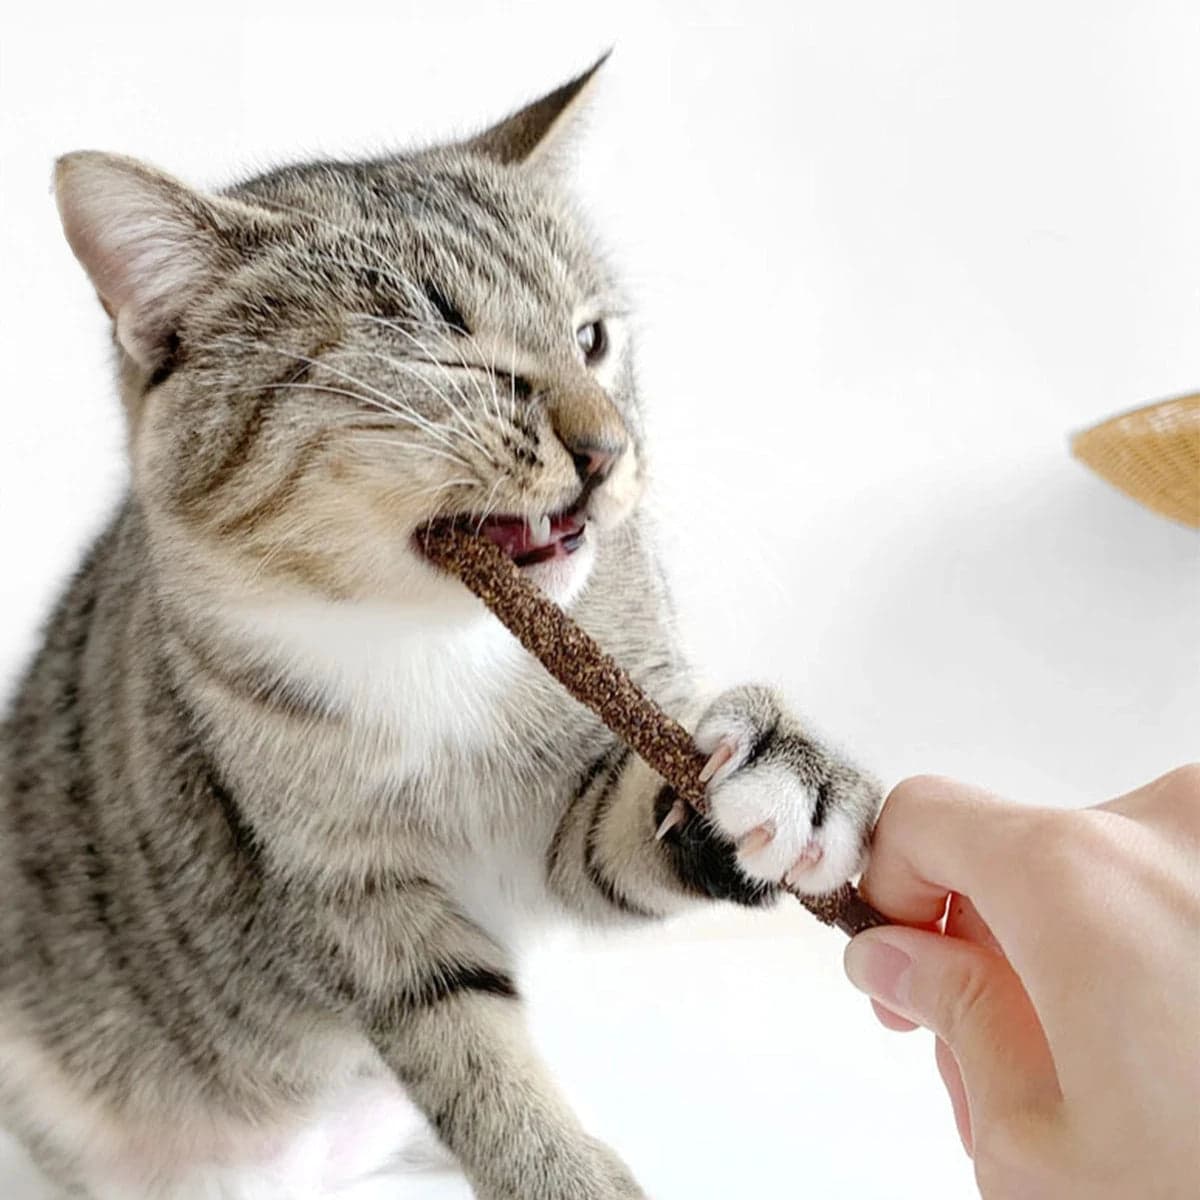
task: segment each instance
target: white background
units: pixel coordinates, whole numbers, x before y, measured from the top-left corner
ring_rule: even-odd
[[[373,7],[98,6],[91,17],[29,8],[0,32],[3,417],[0,435],[0,675],[6,686],[32,646],[38,620],[122,486],[121,435],[101,312],[59,234],[47,183],[55,154],[88,146],[138,154],[196,183],[217,184],[295,154],[363,152],[467,130],[556,84],[616,43],[579,155],[579,187],[640,298],[642,377],[656,435],[657,501],[690,644],[716,682],[775,678],[813,718],[890,782],[920,769],[966,776],[1028,801],[1093,803],[1195,756],[1200,748],[1200,538],[1136,507],[1068,458],[1068,433],[1137,403],[1200,388],[1200,8],[1190,2],[891,3],[411,4]],[[657,1197],[796,1196],[931,1200],[972,1194],[924,1036],[884,1034],[840,975],[838,938],[787,911],[769,919],[727,914],[597,949],[547,951],[531,969],[538,1037],[594,1128],[619,1145]]]

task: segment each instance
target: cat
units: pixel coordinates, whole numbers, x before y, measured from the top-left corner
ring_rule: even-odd
[[[132,476],[127,496],[63,593],[0,729],[0,1115],[64,1195],[107,1200],[310,1197],[392,1152],[359,1143],[414,1104],[483,1200],[614,1200],[643,1196],[628,1167],[576,1121],[525,1035],[515,964],[546,921],[647,923],[713,900],[765,906],[788,884],[815,894],[837,887],[861,869],[880,793],[872,779],[825,747],[769,688],[749,685],[706,698],[681,652],[642,497],[647,461],[625,294],[565,190],[562,149],[596,67],[473,138],[365,161],[301,162],[208,195],[128,157],[81,151],[59,159],[54,180],[64,233],[111,319]],[[496,542],[694,734],[710,762],[706,816],[683,814],[658,777],[560,689],[468,591],[424,557],[420,535],[436,519],[461,520]]]

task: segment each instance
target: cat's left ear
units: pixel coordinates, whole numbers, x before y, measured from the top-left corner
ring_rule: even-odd
[[[611,54],[611,49],[594,63],[588,70],[464,143],[465,148],[506,165],[526,164],[537,165],[552,157],[576,121],[599,71]]]
[[[182,316],[195,299],[237,263],[240,247],[255,224],[271,218],[229,198],[204,194],[135,159],[86,150],[61,157],[55,167],[55,192],[65,236],[114,322],[117,340],[126,353],[146,371],[155,372],[171,355]]]

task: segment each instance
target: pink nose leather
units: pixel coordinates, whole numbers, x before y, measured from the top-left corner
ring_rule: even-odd
[[[570,447],[575,466],[581,481],[586,482],[594,478],[603,478],[608,475],[620,454],[620,450],[596,446]]]

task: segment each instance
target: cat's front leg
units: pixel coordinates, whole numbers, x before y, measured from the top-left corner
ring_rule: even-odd
[[[696,746],[710,756],[704,773],[707,783],[707,811],[703,814],[686,813],[667,788],[657,799],[655,815],[661,838],[682,878],[700,892],[749,904],[757,903],[781,884],[812,895],[832,891],[861,871],[881,795],[877,783],[813,737],[770,688],[745,685],[723,693],[705,712],[696,729]]]
[[[683,711],[679,718],[696,730],[697,745],[709,756],[706,811],[692,813],[644,762],[613,740],[580,774],[549,847],[546,872],[551,889],[573,910],[593,920],[660,917],[678,911],[699,896],[755,906],[772,900],[783,883],[812,895],[833,890],[860,872],[881,794],[876,783],[813,736],[769,688],[741,687],[726,692],[691,718]]]
[[[358,1020],[373,1045],[460,1164],[480,1200],[646,1200],[631,1173],[616,1154],[584,1130],[542,1066],[526,1032],[522,1003],[501,952],[481,930],[458,914],[429,884],[412,883],[404,910],[396,915],[392,937],[373,939],[369,919],[340,930],[342,994],[353,996]],[[380,958],[377,946],[392,945],[392,954]]]
[[[646,1200],[629,1170],[612,1150],[586,1133],[557,1092],[528,1040],[518,999],[465,988],[376,1035],[377,1046],[462,1167],[480,1200]]]

